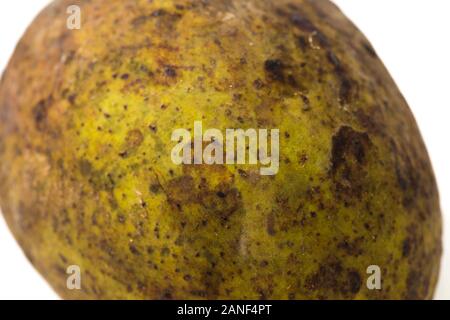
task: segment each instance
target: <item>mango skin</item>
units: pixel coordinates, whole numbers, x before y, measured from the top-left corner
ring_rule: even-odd
[[[431,299],[438,277],[441,252],[441,219],[437,187],[425,146],[406,102],[368,41],[334,5],[324,0],[217,0],[205,1],[173,0],[113,0],[69,1],[55,1],[38,16],[19,43],[0,83],[0,205],[10,228],[30,261],[64,299]],[[260,176],[258,166],[175,166],[170,159],[172,130],[192,127],[195,120],[202,120],[205,128],[280,128],[280,173],[271,177]],[[66,29],[66,7],[77,3],[82,9],[82,30]],[[66,289],[66,267],[79,264],[82,274],[82,290]],[[368,290],[366,268],[371,265],[381,266],[382,290]]]

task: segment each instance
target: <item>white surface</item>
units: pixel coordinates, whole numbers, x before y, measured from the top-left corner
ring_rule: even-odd
[[[436,295],[436,299],[450,299],[450,184],[450,147],[448,142],[450,135],[450,107],[449,88],[450,64],[450,20],[448,16],[450,9],[450,1],[446,0],[334,0],[367,36],[390,71],[407,100],[417,119],[432,159],[440,190],[442,207],[445,225],[444,230],[444,254],[440,280]],[[27,261],[9,231],[2,218],[0,218],[0,299],[53,299],[58,298],[41,277]],[[3,70],[17,42],[33,18],[46,4],[49,0],[16,0],[12,1],[0,1],[0,70]]]

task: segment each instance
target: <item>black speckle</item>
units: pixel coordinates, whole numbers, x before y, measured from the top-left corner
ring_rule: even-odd
[[[191,275],[187,274],[185,275],[184,275],[183,279],[188,282],[192,280],[192,279]]]
[[[275,217],[272,211],[267,217],[267,233],[272,236],[274,236],[276,232],[275,231]]]
[[[354,294],[358,293],[361,287],[361,278],[358,272],[354,271],[349,271],[348,276],[348,281],[349,289],[352,294]]]
[[[335,68],[341,68],[341,64],[339,59],[337,57],[332,51],[328,51],[327,53],[327,57],[328,59],[332,64]]]
[[[165,247],[161,249],[161,256],[168,256],[170,253],[170,249],[166,247]]]
[[[149,124],[149,128],[152,132],[156,133],[157,131],[157,126],[155,124],[151,124],[150,126]]]
[[[306,18],[297,13],[291,16],[291,22],[297,27],[302,30],[306,32],[312,32],[316,31],[316,27]]]
[[[159,184],[151,184],[149,189],[152,193],[156,194],[159,193],[160,189],[160,188]]]
[[[117,218],[120,224],[121,222],[121,224],[125,223],[126,219],[124,215],[120,214],[117,216]]]
[[[402,246],[402,254],[405,258],[409,256],[411,251],[411,240],[408,238],[404,240]]]
[[[51,96],[46,99],[43,99],[37,103],[33,109],[33,115],[35,122],[36,128],[39,130],[43,130],[45,127],[45,123],[47,119],[48,112],[48,108],[49,108],[53,101],[53,99]]]
[[[140,252],[139,251],[134,244],[130,244],[129,247],[130,252],[134,255],[140,255]]]
[[[170,66],[165,66],[164,69],[164,74],[168,77],[173,78],[177,76],[177,73],[174,67]]]
[[[71,105],[74,105],[76,101],[77,96],[76,94],[73,94],[69,95],[67,99]]]
[[[85,159],[81,159],[79,163],[80,171],[83,176],[89,176],[92,172],[92,167],[91,163],[87,160]]]
[[[248,178],[248,176],[249,176],[247,172],[241,169],[238,169],[238,172],[240,176],[244,178]]]
[[[219,198],[225,198],[226,196],[227,195],[223,192],[220,191],[216,193]]]
[[[278,59],[274,59],[276,60],[267,60],[265,63],[265,69],[266,71],[273,80],[282,81],[284,81],[284,76],[283,72],[284,66],[282,61]]]
[[[253,83],[254,88],[258,90],[262,89],[264,85],[264,84],[260,79],[256,79]]]

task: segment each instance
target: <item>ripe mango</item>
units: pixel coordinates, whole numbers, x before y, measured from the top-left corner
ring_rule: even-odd
[[[28,258],[62,298],[73,299],[431,299],[438,277],[441,252],[441,217],[437,187],[428,154],[410,109],[371,45],[356,27],[328,0],[93,0],[87,1],[59,0],[51,4],[36,18],[19,43],[0,82],[0,204],[8,224]],[[259,165],[175,165],[171,160],[173,129],[192,128],[194,121],[202,121],[204,128],[280,129],[280,167],[276,176],[259,175]],[[67,29],[67,7],[75,4],[81,8],[81,29]],[[68,290],[67,267],[80,266],[81,290]],[[367,285],[369,266],[379,266],[382,288],[371,290]]]

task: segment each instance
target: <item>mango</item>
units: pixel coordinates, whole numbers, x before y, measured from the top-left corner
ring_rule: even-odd
[[[55,0],[35,20],[20,41],[0,82],[0,203],[5,219],[27,257],[63,299],[431,299],[438,279],[441,251],[441,216],[437,186],[427,152],[411,110],[370,43],[336,6],[326,0],[89,0]],[[261,175],[262,163],[174,163],[170,157],[177,142],[172,140],[173,131],[184,128],[190,132],[199,120],[204,128],[229,129],[279,130],[279,168],[275,174]],[[80,29],[68,28],[68,6],[78,5],[81,13]],[[73,289],[68,284],[70,266],[79,266],[81,287]],[[381,286],[371,285],[376,276]]]

